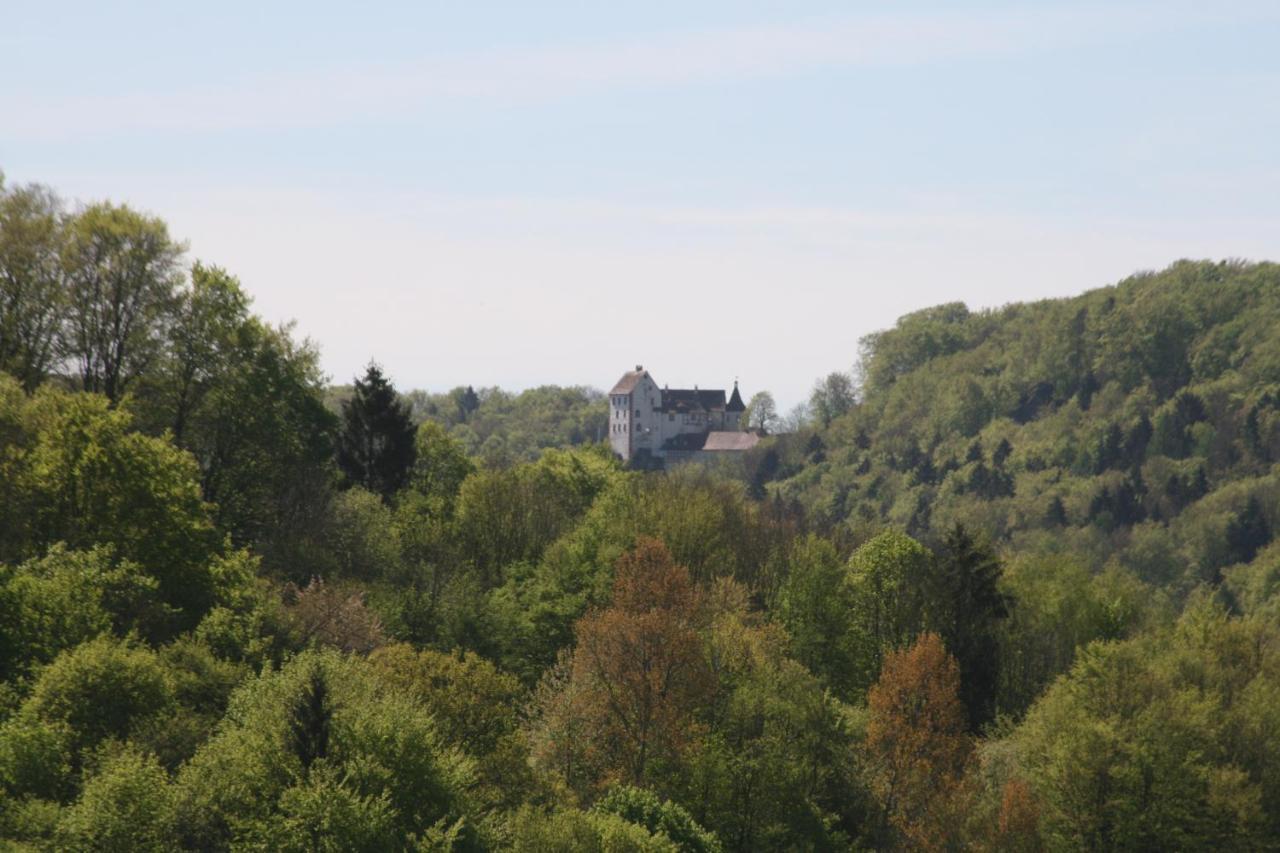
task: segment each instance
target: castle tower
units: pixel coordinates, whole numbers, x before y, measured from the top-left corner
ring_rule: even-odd
[[[725,408],[725,430],[737,430],[747,427],[741,423],[741,417],[746,408],[739,391],[737,378],[735,379],[732,394]]]
[[[661,446],[660,424],[657,416],[662,405],[661,392],[656,383],[642,365],[637,364],[635,370],[626,372],[609,393],[610,402],[609,435],[611,448],[624,460],[631,461],[637,454],[646,453],[651,454]]]

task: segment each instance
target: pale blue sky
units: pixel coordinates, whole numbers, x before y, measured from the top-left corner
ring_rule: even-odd
[[[638,361],[670,385],[726,385],[740,375],[745,393],[769,387],[785,406],[800,400],[818,375],[853,364],[858,338],[908,311],[955,299],[976,307],[1083,291],[1183,257],[1280,258],[1280,3],[851,3],[647,2],[628,10],[604,3],[73,3],[6,0],[0,30],[0,167],[12,182],[45,181],[71,199],[125,201],[165,217],[196,256],[238,273],[268,319],[290,319],[322,345],[326,370],[344,382],[375,356],[401,386],[608,384]]]

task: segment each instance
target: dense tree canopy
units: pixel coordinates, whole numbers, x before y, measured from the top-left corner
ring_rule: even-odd
[[[0,842],[21,850],[604,850],[608,851],[1270,849],[1280,837],[1280,541],[1280,479],[1280,276],[1271,264],[1186,262],[1075,298],[976,312],[957,302],[916,312],[863,341],[855,370],[826,375],[807,404],[783,419],[757,394],[747,417],[768,435],[740,467],[629,471],[601,444],[606,406],[596,391],[548,386],[514,394],[476,387],[401,396],[375,369],[348,391],[327,386],[315,346],[261,320],[231,272],[187,258],[161,220],[109,202],[68,209],[45,187],[0,187]]]

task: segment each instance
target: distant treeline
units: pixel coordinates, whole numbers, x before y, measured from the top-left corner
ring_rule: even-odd
[[[570,447],[606,441],[608,421],[607,402],[602,392],[591,387],[546,385],[514,393],[495,387],[458,386],[447,392],[434,394],[415,389],[402,395],[416,423],[428,420],[441,424],[472,455],[492,465],[534,460],[545,449]],[[351,385],[338,385],[328,389],[326,399],[335,414],[351,393]]]

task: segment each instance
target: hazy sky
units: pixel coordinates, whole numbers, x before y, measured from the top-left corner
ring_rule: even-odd
[[[164,217],[197,257],[231,269],[269,320],[292,319],[323,348],[325,370],[345,382],[374,356],[401,386],[609,384],[640,361],[664,384],[769,388],[785,407],[803,398],[817,376],[853,365],[859,338],[912,310],[955,299],[976,307],[1080,292],[1183,257],[1280,257],[1280,3],[831,2],[460,3],[82,2],[3,0],[0,16],[0,165],[11,182],[47,182],[72,200],[121,200]]]

